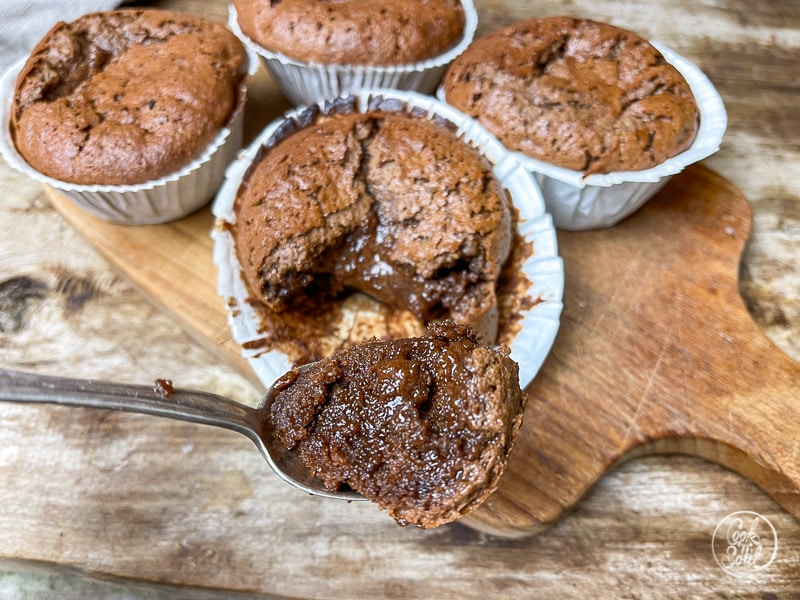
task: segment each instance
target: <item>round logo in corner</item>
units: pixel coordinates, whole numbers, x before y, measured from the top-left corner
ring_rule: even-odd
[[[712,537],[712,551],[717,564],[728,574],[739,577],[746,577],[767,568],[776,558],[778,547],[778,537],[775,529],[769,520],[764,516],[752,511],[737,511],[726,516],[718,524]]]

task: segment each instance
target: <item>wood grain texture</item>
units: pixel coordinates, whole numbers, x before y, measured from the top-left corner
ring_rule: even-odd
[[[800,516],[800,458],[795,451],[800,424],[800,366],[773,345],[756,326],[742,303],[737,284],[739,258],[750,231],[750,209],[742,195],[712,172],[694,166],[674,179],[641,211],[615,228],[592,232],[558,234],[566,271],[565,309],[556,345],[537,379],[528,389],[532,405],[526,415],[521,443],[498,492],[485,507],[495,513],[490,521],[483,511],[468,520],[480,529],[506,531],[549,522],[563,514],[608,468],[631,452],[680,452],[714,460],[752,479],[795,515]]]
[[[47,188],[45,192],[50,201],[76,230],[82,233],[101,254],[162,310],[166,311],[181,324],[205,347],[233,366],[257,386],[262,385],[241,355],[241,349],[232,339],[226,316],[224,299],[216,293],[217,272],[212,260],[213,242],[210,235],[214,220],[208,209],[201,210],[183,219],[162,225],[133,227],[111,224],[93,217],[51,188]]]
[[[747,478],[709,461],[674,455],[637,456],[652,451],[686,451],[668,437],[639,446],[614,463],[616,451],[597,457],[593,464],[613,464],[591,489],[573,485],[538,511],[543,520],[572,502],[574,508],[542,532],[513,539],[493,537],[458,524],[427,532],[401,529],[371,507],[323,503],[298,495],[274,478],[248,441],[235,434],[143,417],[0,405],[0,597],[48,599],[100,597],[155,598],[307,597],[320,598],[722,597],[797,597],[800,592],[800,522]],[[745,243],[738,274],[743,303],[759,327],[786,354],[800,361],[800,196],[800,163],[797,62],[800,5],[792,1],[698,3],[687,0],[636,2],[610,0],[477,0],[481,32],[535,14],[572,14],[612,22],[661,41],[702,67],[721,92],[730,116],[722,150],[704,162],[745,195],[754,216],[748,242],[735,230],[735,255]],[[160,376],[255,404],[260,389],[187,332],[187,328],[139,293],[54,210],[39,186],[0,166],[0,361],[5,367],[143,383]],[[758,512],[774,525],[780,542],[777,557],[768,569],[739,578],[723,572],[711,554],[712,535],[723,517],[740,509]],[[559,362],[560,339],[547,365],[573,384],[576,397],[590,395],[588,385],[626,380],[640,395],[620,400],[622,417],[645,429],[644,415],[665,387],[682,385],[682,378],[654,378],[652,385],[619,369],[588,369],[591,379],[578,378]],[[249,91],[252,102],[244,118],[250,135],[290,106],[262,70]],[[693,330],[657,332],[670,342],[663,351],[653,333],[626,351],[645,369],[656,360],[684,361],[678,341],[718,341]],[[565,307],[564,327],[596,327],[621,343],[634,329],[612,329],[589,297],[574,296]],[[224,0],[149,0],[134,3],[176,8],[225,20]],[[568,286],[573,286],[591,257],[568,255],[567,234],[563,234]],[[770,372],[754,382],[751,374],[764,363],[746,364],[735,356],[759,397],[769,395]],[[517,518],[525,534],[537,529],[535,512],[521,506]],[[754,336],[749,319],[724,331],[736,333],[735,347]],[[711,457],[741,469],[755,461],[732,452]],[[707,277],[729,292],[737,267]],[[591,366],[604,344],[582,348],[581,361]],[[747,432],[750,425],[734,420],[720,423]],[[536,398],[542,420],[550,419],[544,400]],[[653,257],[651,244],[628,255]],[[723,392],[728,384],[710,379],[704,384]],[[796,442],[774,457],[796,456]],[[16,587],[32,571],[45,577]],[[528,459],[513,467],[508,486]],[[772,471],[769,480],[779,486],[782,475]],[[740,303],[721,309],[740,315]],[[757,403],[757,417],[773,416]],[[682,282],[691,289],[705,282]]]

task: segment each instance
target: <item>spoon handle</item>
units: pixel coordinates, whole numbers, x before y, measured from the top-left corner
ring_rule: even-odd
[[[226,428],[253,438],[257,419],[257,410],[212,393],[190,390],[158,391],[155,386],[135,385],[28,373],[0,368],[0,401],[43,403],[115,410],[153,415]]]

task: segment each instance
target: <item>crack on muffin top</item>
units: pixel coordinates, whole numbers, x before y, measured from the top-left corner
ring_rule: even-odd
[[[75,22],[59,24],[51,31],[49,44],[37,55],[35,64],[27,71],[17,104],[17,119],[29,105],[39,101],[51,102],[63,97],[72,95],[80,86],[105,69],[110,60],[129,50],[132,46],[166,42],[173,36],[201,31],[197,23],[185,20],[179,22],[172,18],[166,18],[156,26],[141,19],[142,11],[120,11],[111,15],[91,14]]]

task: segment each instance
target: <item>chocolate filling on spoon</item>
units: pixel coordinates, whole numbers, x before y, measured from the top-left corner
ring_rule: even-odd
[[[428,529],[454,520],[476,509],[497,487],[522,419],[525,397],[519,385],[517,364],[509,357],[507,348],[495,349],[480,345],[469,327],[446,321],[429,324],[425,336],[389,341],[372,340],[343,350],[303,370],[292,370],[276,382],[274,400],[266,418],[286,447],[299,455],[308,468],[333,491],[346,484],[368,499],[374,501],[401,525],[414,524]]]

